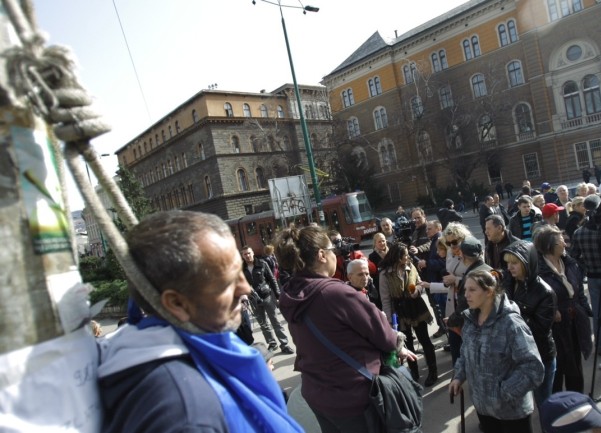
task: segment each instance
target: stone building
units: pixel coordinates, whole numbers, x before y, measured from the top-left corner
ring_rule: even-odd
[[[328,89],[334,122],[333,140],[338,146],[345,145],[376,169],[376,178],[386,193],[390,204],[414,203],[418,196],[432,195],[434,189],[451,188],[467,190],[478,182],[493,191],[495,184],[509,182],[519,188],[525,178],[537,187],[545,180],[555,185],[581,180],[581,170],[601,164],[601,25],[601,6],[596,0],[472,0],[387,42],[376,32],[336,69],[323,78]]]
[[[269,209],[271,204],[267,179],[274,177],[282,177],[306,173],[307,159],[293,85],[287,84],[271,92],[250,93],[215,90],[202,90],[173,110],[116,152],[120,165],[132,171],[141,182],[149,199],[156,210],[185,209],[214,213],[227,220]],[[299,86],[304,113],[312,146],[315,166],[329,172],[335,159],[335,149],[330,146],[331,132],[331,118],[327,94],[323,86]],[[307,185],[312,180],[307,174]]]

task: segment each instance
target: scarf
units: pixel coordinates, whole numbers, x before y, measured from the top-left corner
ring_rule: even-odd
[[[262,356],[257,350],[248,346],[232,332],[202,334],[198,335],[189,333],[178,328],[173,327],[188,349],[197,368],[215,392],[221,403],[226,421],[230,432],[265,432],[269,433],[292,432],[303,432],[302,428],[288,415],[282,391]],[[138,328],[142,329],[153,326],[171,326],[167,321],[153,317],[147,317],[138,323]]]

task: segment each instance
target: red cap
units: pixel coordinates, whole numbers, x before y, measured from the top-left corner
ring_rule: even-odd
[[[554,203],[548,203],[543,206],[542,211],[542,215],[545,219],[549,218],[555,214],[566,209],[562,206],[559,206]]]

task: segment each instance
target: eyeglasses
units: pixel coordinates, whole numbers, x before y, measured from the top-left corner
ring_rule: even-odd
[[[455,239],[456,240],[449,241],[445,241],[445,244],[449,247],[454,246],[458,246],[461,242],[459,240]]]
[[[322,248],[323,250],[330,251],[334,251],[338,248],[335,246],[331,246],[333,247],[323,248]]]

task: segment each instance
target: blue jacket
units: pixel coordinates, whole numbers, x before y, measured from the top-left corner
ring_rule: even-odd
[[[533,412],[533,400],[531,392],[541,384],[544,376],[544,368],[530,330],[521,317],[517,306],[504,295],[498,295],[492,312],[482,326],[478,325],[479,310],[465,310],[463,314],[465,319],[462,333],[463,341],[461,348],[461,355],[457,360],[455,366],[455,378],[463,382],[468,381],[472,401],[479,414],[506,420],[521,419]]]

